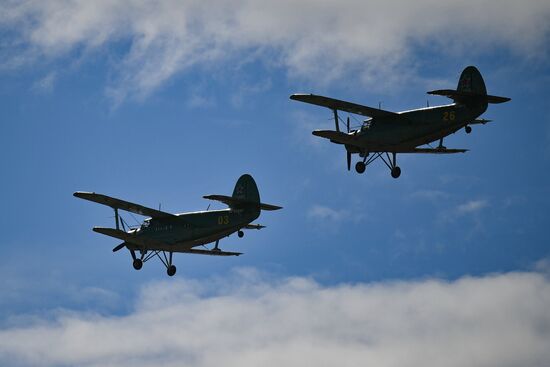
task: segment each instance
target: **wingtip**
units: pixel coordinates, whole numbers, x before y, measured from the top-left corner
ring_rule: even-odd
[[[290,96],[289,98],[293,100],[297,100],[299,101],[304,97],[310,96],[314,96],[314,94],[310,93],[295,93],[291,95]]]

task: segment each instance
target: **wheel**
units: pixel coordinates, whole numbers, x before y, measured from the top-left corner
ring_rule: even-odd
[[[365,172],[366,168],[366,164],[360,161],[356,163],[355,168],[357,172],[357,173],[361,174]]]
[[[142,268],[143,264],[142,260],[140,259],[135,259],[133,262],[133,266],[135,270],[140,270]]]
[[[242,238],[244,236],[244,232],[241,230],[240,229],[237,233],[239,238]]]
[[[396,166],[391,170],[391,176],[394,178],[398,178],[400,176],[401,172],[401,171],[400,167]]]
[[[469,126],[465,126],[465,131],[468,135],[469,134],[472,132],[472,128]]]
[[[176,266],[172,265],[167,268],[167,273],[170,277],[171,276],[175,275],[176,271]]]

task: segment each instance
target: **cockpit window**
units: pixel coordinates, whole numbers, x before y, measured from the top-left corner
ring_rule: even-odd
[[[361,131],[363,131],[367,130],[373,126],[373,119],[371,118],[363,121],[363,125],[361,127]]]

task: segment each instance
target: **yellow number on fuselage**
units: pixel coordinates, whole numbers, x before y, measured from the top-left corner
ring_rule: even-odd
[[[454,121],[456,118],[455,111],[447,111],[443,112],[443,121]]]
[[[218,219],[218,224],[221,225],[225,225],[229,224],[229,217],[226,215],[222,216],[219,216]]]

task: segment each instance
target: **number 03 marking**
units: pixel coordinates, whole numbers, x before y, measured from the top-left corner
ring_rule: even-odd
[[[229,224],[229,217],[226,215],[222,216],[219,216],[218,219],[218,224],[221,225],[225,225]]]
[[[443,121],[454,121],[456,119],[455,112],[456,111],[450,111],[452,112],[446,111],[444,112],[443,113]]]

